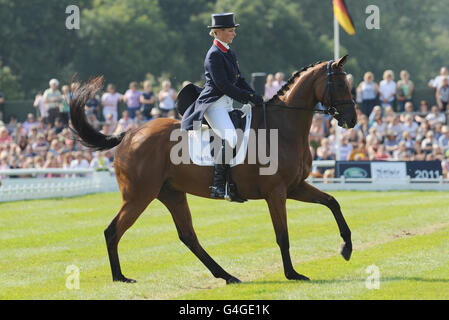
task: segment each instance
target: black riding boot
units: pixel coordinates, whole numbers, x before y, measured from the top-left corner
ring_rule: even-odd
[[[223,199],[226,195],[227,197],[226,190],[226,178],[229,165],[223,164],[215,164],[214,168],[214,172],[213,185],[210,187],[211,191],[211,197],[214,198],[218,198]]]
[[[228,170],[230,166],[226,164],[225,157],[225,140],[223,140],[220,152],[220,155],[217,156],[218,160],[221,155],[221,163],[216,163],[214,166],[214,173],[213,184],[214,185],[210,186],[211,192],[211,198],[222,198],[229,197],[226,191],[226,182]]]

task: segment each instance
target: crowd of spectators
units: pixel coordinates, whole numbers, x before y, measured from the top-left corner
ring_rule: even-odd
[[[431,106],[425,101],[421,101],[419,106],[413,106],[414,85],[407,70],[400,71],[400,80],[395,83],[393,70],[386,70],[383,74],[383,79],[379,84],[375,82],[373,73],[367,72],[360,83],[355,87],[351,74],[347,76],[351,91],[355,100],[358,123],[353,129],[346,130],[341,128],[339,149],[340,159],[357,161],[370,160],[436,160],[441,162],[444,176],[449,178],[449,134],[447,106],[449,99],[448,68],[442,67],[439,76],[429,81],[429,86],[435,93],[436,104]],[[74,138],[69,126],[69,104],[71,93],[79,84],[74,82],[71,89],[65,84],[59,91],[59,83],[55,78],[49,81],[49,88],[35,97],[34,105],[37,114],[29,113],[25,122],[18,122],[15,116],[11,115],[8,122],[0,121],[0,170],[14,168],[111,168],[113,161],[113,152],[109,151],[92,153]],[[161,117],[180,118],[175,109],[176,91],[171,86],[170,81],[166,80],[161,83],[161,90],[155,95],[150,81],[143,82],[141,91],[137,82],[131,82],[127,91],[122,94],[118,92],[113,84],[108,84],[104,93],[100,96],[93,97],[86,102],[85,110],[88,121],[98,130],[108,135],[115,134],[137,127],[155,118]],[[332,117],[316,113],[313,119],[309,137],[313,160],[334,160],[337,153],[336,124]],[[285,83],[283,73],[279,72],[274,75],[267,75],[264,95],[264,99],[270,99]],[[332,174],[318,168],[312,173],[317,176]],[[4,96],[0,92],[0,112],[3,112]],[[124,103],[126,107],[119,116],[119,103]]]
[[[386,160],[399,161],[441,161],[443,176],[449,179],[449,115],[447,106],[449,98],[448,70],[444,67],[440,70],[440,75],[430,81],[429,85],[435,93],[436,104],[430,106],[427,101],[420,101],[419,107],[413,104],[413,94],[414,86],[409,74],[405,69],[400,74],[401,79],[396,84],[393,71],[387,69],[383,74],[383,79],[379,84],[375,82],[373,73],[369,72],[365,74],[362,82],[356,88],[350,87],[356,101],[356,108],[358,123],[354,128],[347,130],[340,127],[340,144],[337,143],[336,122],[331,116],[316,114],[313,120],[309,137],[312,155],[314,160],[336,160],[339,147],[339,160],[360,161]],[[319,177],[323,176],[332,177],[333,171],[319,168],[315,168],[313,174]],[[352,76],[348,75],[348,82],[352,85]]]
[[[0,170],[20,168],[66,168],[77,169],[94,168],[107,169],[112,167],[114,153],[110,150],[103,152],[91,152],[75,139],[70,128],[69,104],[72,91],[76,90],[78,83],[73,83],[70,91],[69,85],[65,85],[59,90],[59,81],[53,78],[49,83],[49,87],[41,94],[37,94],[34,101],[35,113],[29,113],[24,122],[19,122],[15,115],[10,115],[8,121],[0,121]],[[138,82],[131,82],[128,89],[124,94],[117,92],[114,84],[108,84],[104,93],[100,96],[91,97],[86,103],[85,110],[88,121],[93,127],[107,135],[115,134],[138,127],[149,121],[159,117],[179,118],[175,108],[176,92],[171,86],[170,81],[166,80],[161,83],[161,91],[154,95],[150,81],[145,81],[140,91]],[[119,103],[124,103],[126,107],[119,118]],[[0,93],[0,106],[3,107],[4,96]]]

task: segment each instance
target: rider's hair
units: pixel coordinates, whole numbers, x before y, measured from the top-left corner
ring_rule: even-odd
[[[209,33],[210,36],[215,37],[216,35],[216,30],[218,29],[214,28],[216,29],[211,29]],[[225,28],[221,29],[224,30],[224,29]]]

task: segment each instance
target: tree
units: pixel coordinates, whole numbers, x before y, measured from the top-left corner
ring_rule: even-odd
[[[244,0],[218,0],[216,11],[226,12],[231,11],[236,13],[236,21],[242,26],[237,28],[237,36],[233,45],[238,54],[242,70],[247,74],[258,71],[273,72],[282,70],[288,73],[286,77],[292,72],[319,60],[325,60],[329,58],[331,53],[331,43],[322,38],[314,36],[311,31],[312,25],[303,17],[303,13],[299,4],[290,0],[265,0],[248,2]]]
[[[80,38],[80,48],[75,60],[75,65],[82,78],[103,74],[107,82],[115,82],[119,89],[124,90],[130,81],[138,81],[145,78],[145,73],[159,74],[166,70],[170,62],[167,58],[172,55],[166,49],[169,39],[167,27],[162,18],[157,0],[95,0],[91,9],[83,10],[81,16],[82,26],[79,32]]]
[[[77,45],[77,36],[76,31],[67,30],[65,26],[65,8],[70,4],[77,4],[85,8],[90,1],[76,1],[68,0],[54,1],[42,0],[24,1],[0,0],[0,56],[5,64],[9,66],[21,84],[25,92],[29,96],[33,95],[36,91],[46,87],[50,78],[59,77],[68,67],[74,56]]]
[[[0,91],[6,96],[8,100],[19,100],[24,98],[24,95],[15,75],[12,74],[11,69],[7,66],[2,66],[2,62],[0,59]]]

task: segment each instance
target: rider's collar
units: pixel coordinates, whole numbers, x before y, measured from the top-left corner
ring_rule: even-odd
[[[216,38],[214,40],[214,44],[218,46],[216,47],[219,47],[222,52],[226,53],[230,48],[228,44]]]

